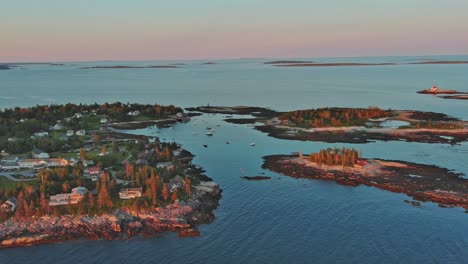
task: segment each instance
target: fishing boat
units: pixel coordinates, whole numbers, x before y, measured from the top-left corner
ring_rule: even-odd
[[[210,129],[208,129],[206,133],[207,136],[213,136],[214,130]]]
[[[255,143],[251,143],[250,146],[252,146],[252,147],[256,145]]]

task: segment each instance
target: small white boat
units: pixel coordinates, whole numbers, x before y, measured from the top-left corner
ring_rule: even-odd
[[[251,143],[250,146],[252,146],[252,147],[256,145],[255,143]]]
[[[210,130],[211,131],[207,131],[206,134],[208,136],[213,136],[213,132]]]
[[[197,132],[192,132],[192,135],[197,135],[199,133]]]

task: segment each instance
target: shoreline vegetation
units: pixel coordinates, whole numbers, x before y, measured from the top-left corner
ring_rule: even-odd
[[[357,151],[353,149],[338,149],[326,149],[308,156],[304,155],[272,155],[263,157],[264,161],[263,168],[291,177],[298,178],[318,179],[336,182],[338,184],[351,186],[366,185],[393,192],[406,194],[416,200],[425,202],[430,201],[438,203],[440,207],[463,207],[468,213],[468,180],[462,177],[462,175],[448,170],[431,165],[419,164],[400,161],[361,158]],[[417,206],[418,202],[411,203]]]
[[[3,158],[0,165],[3,172],[0,178],[5,181],[0,185],[0,248],[14,247],[78,239],[125,239],[138,235],[153,235],[167,230],[178,231],[181,237],[199,235],[196,225],[213,221],[214,217],[212,211],[217,208],[222,190],[204,172],[200,167],[192,164],[193,155],[175,143],[161,143],[157,137],[120,133],[114,129],[135,129],[152,125],[167,126],[177,122],[186,122],[190,118],[179,108],[172,106],[113,103],[97,105],[55,105],[8,109],[0,111],[0,143]],[[6,173],[12,177],[29,177],[25,180],[12,181],[2,175]],[[37,150],[38,146],[47,150]]]
[[[212,106],[208,107],[189,108],[186,110],[206,113],[231,114],[250,116],[253,118],[226,118],[224,121],[239,124],[256,124],[254,128],[276,138],[307,141],[319,141],[331,143],[365,143],[377,140],[388,141],[401,141],[429,143],[441,143],[454,144],[468,140],[468,122],[456,119],[441,113],[426,112],[411,110],[384,110],[376,107],[362,108],[323,108],[285,112],[278,112],[268,109],[256,107],[225,107]]]

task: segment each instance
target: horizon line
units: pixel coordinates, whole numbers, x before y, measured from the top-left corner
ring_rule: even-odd
[[[463,54],[436,54],[414,55],[376,55],[354,56],[356,55],[348,56],[329,56],[307,57],[306,56],[280,57],[275,56],[271,57],[263,57],[227,58],[197,59],[155,59],[135,60],[127,59],[121,60],[117,59],[87,60],[43,60],[31,61],[23,60],[3,62],[0,61],[0,65],[4,65],[20,63],[52,63],[82,63],[91,62],[89,63],[98,62],[144,62],[167,61],[212,61],[235,60],[258,60],[281,59],[301,59],[340,58],[381,58],[404,57],[416,57],[439,56],[468,56],[468,52],[467,54],[461,53]]]

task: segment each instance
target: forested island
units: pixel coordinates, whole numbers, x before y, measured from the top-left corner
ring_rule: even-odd
[[[2,159],[0,165],[0,248],[28,245],[83,238],[94,239],[126,238],[139,234],[155,234],[167,230],[179,230],[181,236],[197,235],[196,224],[213,221],[212,211],[217,207],[221,191],[218,185],[205,175],[201,168],[191,163],[193,156],[175,143],[162,143],[156,138],[119,133],[111,127],[130,127],[146,124],[166,125],[179,121],[187,121],[187,117],[180,108],[173,106],[112,103],[87,105],[48,105],[25,108],[3,109],[0,113],[0,143]]]
[[[468,140],[468,122],[448,116],[442,113],[426,112],[411,110],[402,110],[382,109],[377,107],[359,108],[344,108],[332,107],[282,112],[278,112],[268,109],[253,107],[204,107],[192,108],[188,110],[207,113],[233,114],[251,116],[251,118],[226,118],[227,122],[242,124],[248,124],[263,123],[255,125],[255,129],[267,133],[274,138],[309,141],[320,141],[332,143],[338,142],[349,143],[365,143],[376,140],[388,141],[393,140],[403,140],[411,142],[436,143],[446,143],[453,144]]]
[[[468,210],[468,180],[458,173],[453,172],[447,169],[429,165],[390,160],[372,159],[365,159],[356,149],[340,148],[328,148],[309,155],[274,155],[264,157],[264,163],[263,168],[295,178],[304,178],[328,180],[344,185],[357,186],[361,184],[399,193],[403,193],[419,201],[431,201],[437,203],[442,207],[461,207]],[[418,202],[412,203],[419,206]]]

